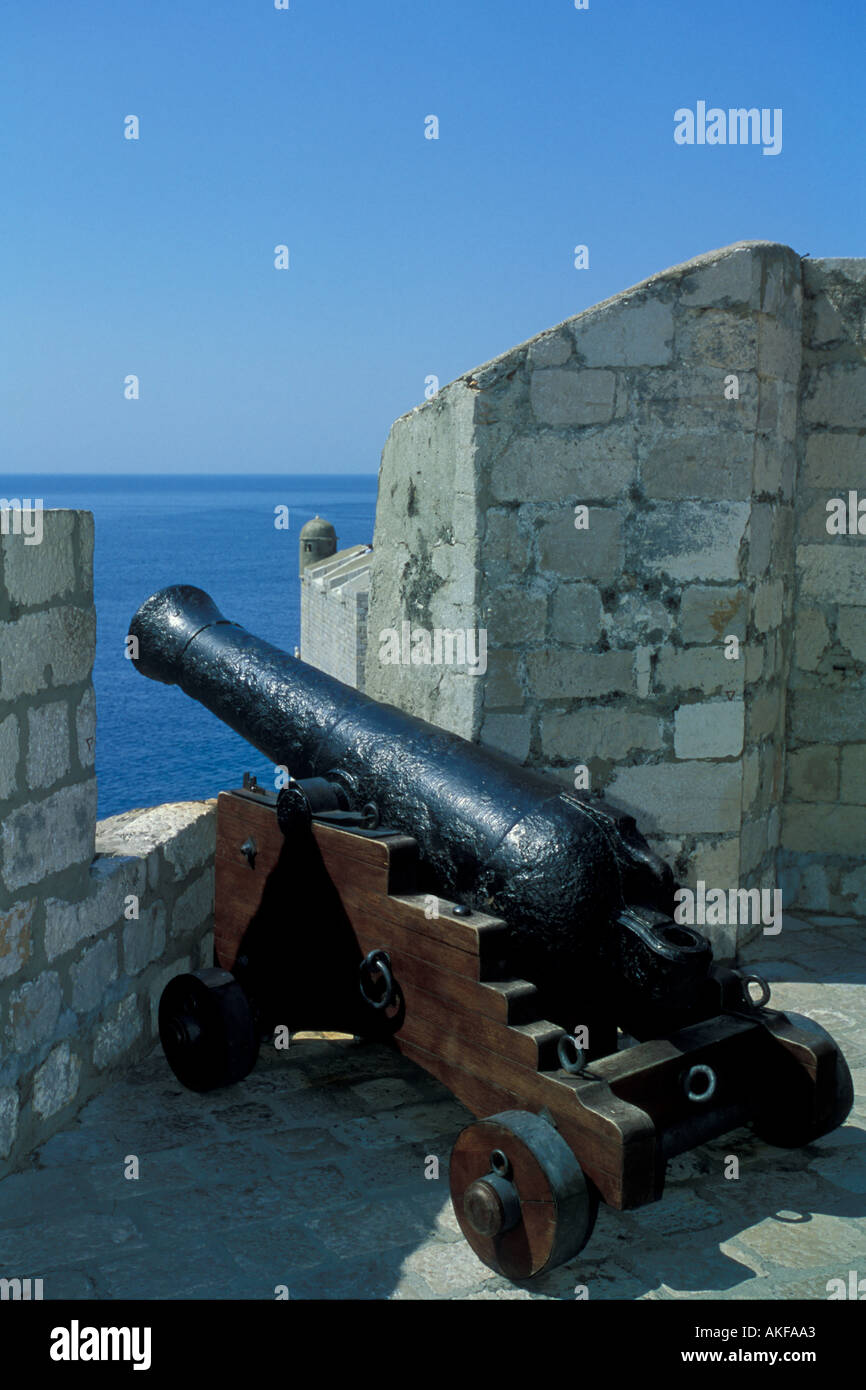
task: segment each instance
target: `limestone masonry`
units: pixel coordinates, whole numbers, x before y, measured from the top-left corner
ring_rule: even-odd
[[[370,585],[365,682],[368,693],[591,789],[633,812],[686,884],[783,887],[785,905],[848,914],[866,911],[866,702],[866,534],[829,534],[827,504],[859,487],[866,500],[866,260],[801,260],[788,246],[746,241],[674,267],[560,324],[455,381],[395,423],[383,451],[373,552],[366,567]],[[424,630],[486,628],[489,662],[484,680],[455,665],[383,663],[379,635],[407,621]],[[719,954],[729,955],[760,926],[707,926]],[[318,629],[304,628],[302,657],[338,674],[323,645]],[[352,616],[331,604],[333,629],[346,650],[353,649]],[[311,565],[303,586],[315,584],[319,567]]]

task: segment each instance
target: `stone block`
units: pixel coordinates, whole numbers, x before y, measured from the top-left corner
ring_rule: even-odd
[[[565,645],[579,647],[591,647],[597,643],[602,627],[602,607],[598,590],[590,584],[557,584],[551,600],[551,635],[554,641]]]
[[[691,307],[730,306],[746,306],[757,309],[760,304],[762,272],[760,255],[750,248],[743,247],[698,265],[682,278],[681,304]]]
[[[19,758],[19,728],[17,716],[10,714],[0,722],[0,801],[11,798],[18,789],[17,767]]]
[[[848,489],[862,487],[866,471],[866,435],[841,433],[837,431],[818,431],[807,434],[802,479],[803,486],[825,489],[834,496]]]
[[[664,365],[672,361],[674,330],[672,306],[655,298],[648,298],[640,302],[620,301],[604,307],[589,310],[572,320],[571,327],[577,351],[586,367],[623,367]]]
[[[127,898],[131,895],[142,896],[145,886],[145,864],[140,860],[105,855],[95,858],[90,871],[90,891],[82,902],[70,903],[57,899],[48,899],[45,904],[45,948],[48,959],[53,960],[71,950],[83,940],[100,934],[123,920]]]
[[[531,553],[529,536],[520,528],[518,512],[514,511],[505,512],[488,511],[484,539],[480,548],[480,561],[484,573],[495,580],[505,577],[515,578],[517,574],[523,575],[529,566]]]
[[[49,1041],[53,1035],[60,1015],[61,1001],[61,990],[59,978],[56,972],[44,972],[35,980],[24,984],[10,996],[8,1029],[14,1050],[22,1054]]]
[[[17,622],[0,623],[0,700],[16,700],[22,695],[37,693],[51,685],[58,687],[79,682],[90,677],[95,649],[95,614],[94,610],[65,605],[58,608],[23,615]]]
[[[66,703],[61,700],[28,709],[28,742],[26,764],[27,785],[32,791],[48,788],[66,775],[70,768],[70,747],[68,713]]]
[[[483,691],[485,711],[506,708],[520,708],[524,701],[524,692],[520,677],[518,654],[514,651],[497,649],[488,651],[488,666]]]
[[[802,411],[804,421],[832,427],[862,429],[866,423],[866,366],[852,363],[835,363],[825,366],[813,373],[811,382],[803,398]]]
[[[830,640],[829,627],[820,609],[799,607],[797,615],[795,634],[795,657],[797,666],[804,670],[815,670]],[[859,614],[863,610],[848,610]]]
[[[800,592],[803,598],[821,602],[866,606],[866,550],[861,546],[847,544],[846,539],[839,537],[834,543],[802,545],[797,547],[797,565],[800,577]]]
[[[11,1152],[16,1138],[19,1104],[17,1089],[10,1087],[2,1087],[0,1091],[0,1159],[6,1159]]]
[[[728,889],[739,884],[740,846],[739,836],[735,835],[716,839],[696,842],[689,856],[685,877],[680,879],[681,885],[695,889],[699,878],[710,888]]]
[[[565,328],[544,333],[532,340],[527,351],[527,363],[530,369],[562,366],[572,354],[572,343]]]
[[[497,646],[510,646],[536,640],[544,632],[547,606],[547,594],[543,591],[534,592],[524,588],[509,585],[493,593],[486,606],[484,619],[488,635],[488,643]]]
[[[103,1070],[124,1056],[141,1035],[143,1028],[143,1020],[137,998],[131,995],[125,998],[109,1013],[104,1022],[96,1029],[93,1051],[93,1063],[97,1070]]]
[[[837,613],[837,633],[840,641],[854,657],[858,662],[866,664],[866,615],[862,608],[840,607]]]
[[[714,642],[723,642],[728,635],[735,635],[744,641],[746,628],[748,591],[744,588],[729,586],[706,586],[695,584],[684,588],[680,607],[679,628],[684,644],[701,644],[708,645]]]
[[[608,786],[605,796],[635,813],[639,825],[663,833],[685,833],[689,834],[735,832],[740,828],[741,771],[738,762],[717,763],[698,761],[688,762],[649,764],[618,769]]]
[[[177,882],[185,878],[194,870],[212,861],[215,851],[216,800],[170,803],[149,809],[131,812],[104,820],[99,824],[98,847],[102,854],[133,856],[150,860],[161,848]]]
[[[677,325],[676,350],[678,358],[687,363],[717,366],[725,374],[756,370],[758,354],[758,327],[755,318],[738,316],[726,310],[683,308]]]
[[[779,731],[784,705],[784,692],[776,689],[765,690],[760,688],[754,693],[747,712],[747,739],[750,744]]]
[[[662,725],[657,717],[611,706],[589,706],[563,713],[551,711],[543,714],[541,729],[543,754],[547,758],[564,760],[576,765],[597,758],[619,762],[634,750],[655,751],[663,746]]]
[[[709,701],[679,706],[675,712],[674,735],[675,754],[678,759],[713,759],[736,757],[742,752],[744,732],[744,701],[740,700]]]
[[[789,751],[787,757],[787,771],[788,789],[790,796],[797,800],[811,802],[835,801],[839,794],[839,748],[826,744],[815,744],[804,748]]]
[[[96,813],[96,779],[60,789],[41,801],[26,804],[9,813],[0,829],[0,867],[5,886],[13,891],[27,884],[39,883],[50,874],[89,860],[93,854]]]
[[[551,368],[533,372],[530,385],[530,398],[534,415],[541,424],[557,426],[606,423],[613,418],[616,376],[612,371]]]
[[[214,869],[210,868],[192,882],[177,899],[171,911],[171,933],[173,939],[201,928],[212,917],[214,910]]]
[[[33,607],[74,592],[76,585],[74,536],[76,515],[74,511],[50,510],[42,513],[42,541],[37,544],[29,544],[27,537],[10,535],[4,538],[4,575],[6,588],[13,603],[23,608]]]
[[[823,804],[809,805],[805,803],[789,802],[783,807],[782,846],[787,850],[802,853],[845,855],[860,858],[866,832],[866,806],[854,806],[842,804]]]
[[[739,550],[749,515],[749,504],[744,502],[716,502],[708,505],[692,501],[661,503],[651,511],[639,513],[634,519],[627,554],[636,564],[640,559],[650,572],[669,575],[672,579],[690,582],[713,580],[723,581],[739,579]]]
[[[662,692],[685,692],[697,690],[705,694],[724,693],[728,695],[741,694],[744,688],[744,661],[725,658],[723,643],[717,646],[680,649],[665,647],[659,655],[655,673],[655,690]]]
[[[760,633],[765,633],[778,627],[782,620],[784,585],[781,579],[757,583],[753,608],[753,618],[756,630]]]
[[[90,685],[79,702],[75,716],[78,759],[82,768],[87,769],[93,766],[95,761],[96,711],[95,691]]]
[[[864,727],[864,692],[852,686],[846,689],[794,689],[789,698],[790,717],[789,724],[790,735],[796,743],[811,743],[817,733],[824,743],[854,743],[862,740]]]
[[[527,500],[560,502],[572,497],[582,501],[615,499],[625,492],[635,477],[637,465],[636,426],[630,421],[611,423],[605,428],[582,431],[577,437],[567,438],[551,430],[536,430],[532,433],[517,436],[491,463],[490,486],[493,497],[502,502]]]
[[[126,922],[123,931],[123,959],[125,972],[131,976],[138,974],[147,964],[161,956],[165,947],[166,935],[166,911],[162,901],[155,901],[137,919]]]
[[[649,450],[641,465],[641,480],[647,497],[661,499],[746,499],[751,495],[754,448],[753,437],[745,431],[728,429],[724,431],[669,432]]]
[[[71,1006],[77,1013],[88,1013],[102,1003],[107,988],[117,977],[117,943],[114,938],[105,938],[86,950],[78,963],[70,967],[71,993]]]
[[[773,317],[763,316],[760,322],[758,345],[758,368],[762,375],[777,378],[793,384],[798,384],[801,361],[801,344],[800,335],[793,327]]]
[[[541,523],[538,529],[539,566],[543,569],[565,577],[588,579],[600,584],[609,584],[622,573],[623,559],[622,536],[622,514],[616,509],[591,507],[589,511],[587,529],[576,529],[574,509],[563,509],[561,513]]]
[[[634,692],[634,659],[632,653],[612,651],[597,653],[588,653],[549,649],[527,653],[526,660],[529,692],[537,699],[578,699],[616,693],[625,694]]]
[[[866,804],[866,743],[844,746],[841,751],[841,777],[840,798],[843,803],[862,805]],[[866,724],[864,724],[864,733],[866,733]]]
[[[31,957],[33,938],[32,933],[33,915],[37,905],[37,899],[17,903],[9,909],[0,909],[0,980],[7,979],[21,970]]]
[[[35,1072],[33,1082],[33,1105],[35,1113],[43,1119],[51,1117],[72,1101],[78,1092],[81,1064],[79,1057],[72,1053],[68,1042],[63,1042],[51,1052],[45,1062]]]
[[[487,715],[482,724],[479,741],[484,745],[497,749],[523,763],[528,757],[532,730],[531,718],[525,714],[499,714],[493,713]]]

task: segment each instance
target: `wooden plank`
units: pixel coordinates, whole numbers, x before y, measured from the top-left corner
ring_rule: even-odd
[[[342,905],[360,940],[363,933],[365,941],[378,932],[380,943],[387,939],[388,949],[403,951],[440,968],[476,981],[490,974],[501,974],[501,949],[494,938],[474,939],[475,952],[458,949],[432,937],[416,932],[411,917],[407,923],[407,907],[398,900],[391,898],[378,898],[371,909],[369,899],[345,887],[341,894]]]

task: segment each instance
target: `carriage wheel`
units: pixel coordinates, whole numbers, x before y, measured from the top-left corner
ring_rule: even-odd
[[[554,1268],[573,1258],[585,1246],[595,1223],[599,1195],[584,1175],[569,1145],[549,1121],[527,1111],[506,1111],[469,1125],[459,1135],[452,1153],[450,1169],[451,1195],[456,1217],[469,1244],[483,1262],[506,1278],[524,1280]]]
[[[189,1089],[203,1092],[232,1084],[249,1074],[258,1058],[259,1038],[252,1010],[242,987],[229,972],[218,968],[210,968],[174,977],[162,993],[159,1008],[159,1035],[166,1058],[176,1077]]]

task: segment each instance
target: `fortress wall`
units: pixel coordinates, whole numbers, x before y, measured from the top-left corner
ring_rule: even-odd
[[[785,898],[813,910],[862,916],[866,911],[866,575],[866,268],[864,260],[804,260],[805,307],[795,565],[796,621],[794,652],[791,668],[787,732],[789,748],[782,831],[782,858]],[[842,526],[843,534],[828,531],[828,523]]]
[[[96,622],[92,589],[93,520],[90,513],[58,510],[41,513],[41,540],[12,533],[15,514],[7,509],[0,539],[0,1176],[20,1165],[32,1150],[63,1125],[115,1072],[147,1051],[155,1034],[155,1010],[162,986],[172,974],[212,961],[214,803],[183,803],[97,822],[94,759],[97,735],[95,698],[91,680]]]
[[[715,887],[773,885],[784,762],[786,671],[792,607],[793,521],[802,302],[800,261],[790,248],[756,241],[736,245],[673,268],[559,325],[454,382],[394,424],[383,452],[371,579],[367,692],[555,773],[566,784],[582,783],[632,811],[687,884],[700,878]],[[378,635],[406,619],[427,627],[486,627],[487,669],[483,677],[443,665],[397,665],[379,660]],[[722,927],[715,932],[717,949],[731,955],[738,935]]]

